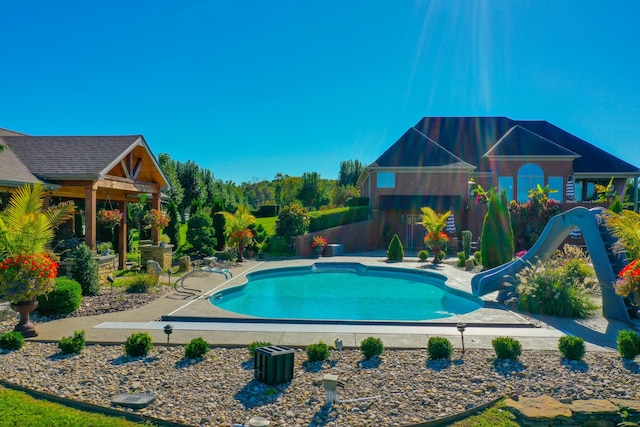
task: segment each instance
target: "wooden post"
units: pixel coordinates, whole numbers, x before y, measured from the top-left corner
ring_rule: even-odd
[[[92,185],[85,187],[85,242],[91,249],[96,250],[96,213],[97,191]]]
[[[152,202],[152,207],[153,209],[157,209],[159,212],[161,209],[161,203],[160,194],[159,192],[157,193],[153,193],[152,196],[153,197]],[[159,243],[159,239],[160,231],[156,228],[151,228],[151,238],[154,245],[156,245]]]
[[[122,270],[126,268],[126,260],[128,240],[127,225],[127,204],[126,200],[122,200],[122,207],[121,211],[123,215],[120,225],[119,230],[119,241],[118,256],[119,266],[118,268]]]

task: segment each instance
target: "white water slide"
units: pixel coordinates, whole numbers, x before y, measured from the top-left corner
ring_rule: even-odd
[[[623,298],[615,293],[613,284],[616,280],[616,276],[608,248],[614,240],[605,226],[599,224],[599,216],[604,208],[594,208],[590,210],[583,207],[576,207],[551,218],[534,246],[522,257],[505,264],[478,274],[472,278],[472,291],[475,296],[481,296],[498,290],[505,281],[513,282],[513,277],[523,268],[529,264],[548,259],[569,235],[573,231],[579,228],[584,238],[596,274],[602,291],[603,313],[605,317],[623,321],[630,321],[629,317]],[[614,263],[622,260],[614,258]]]

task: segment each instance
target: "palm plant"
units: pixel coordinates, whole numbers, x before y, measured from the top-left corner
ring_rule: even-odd
[[[421,210],[423,215],[421,223],[425,228],[426,232],[424,240],[426,245],[430,246],[434,256],[434,263],[439,263],[439,254],[442,248],[442,245],[447,243],[449,239],[444,230],[445,230],[448,219],[451,214],[450,210],[442,214],[439,214],[429,207],[422,207]]]
[[[234,214],[227,212],[223,212],[225,219],[225,233],[227,236],[230,243],[237,246],[239,255],[238,260],[240,262],[244,261],[243,257],[243,253],[247,245],[249,245],[253,236],[249,228],[250,225],[254,224],[256,220],[254,216],[250,214],[249,210],[245,207],[240,205]]]
[[[623,210],[621,214],[617,214],[607,209],[602,216],[606,225],[612,235],[618,239],[612,250],[616,253],[621,253],[626,252],[628,259],[632,260],[636,260],[640,259],[640,214],[629,210]]]
[[[44,253],[53,239],[56,227],[61,223],[72,216],[75,210],[74,202],[66,202],[50,208],[44,209],[44,202],[45,188],[40,184],[36,184],[32,187],[26,185],[18,189],[12,194],[7,209],[0,213],[0,260],[12,256]]]

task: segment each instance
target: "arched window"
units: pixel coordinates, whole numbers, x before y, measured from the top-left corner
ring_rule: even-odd
[[[544,173],[541,167],[536,164],[530,163],[526,163],[518,170],[517,183],[517,202],[526,202],[528,199],[529,190],[536,189],[538,184],[544,187]]]

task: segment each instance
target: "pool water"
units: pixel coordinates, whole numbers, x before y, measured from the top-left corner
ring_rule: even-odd
[[[244,285],[218,292],[210,298],[212,304],[226,310],[246,315],[267,318],[292,319],[414,321],[445,318],[474,311],[482,307],[482,300],[460,291],[445,286],[446,276],[421,270],[363,266],[352,263],[317,263],[309,267],[294,267],[268,270],[247,274],[248,282]]]

